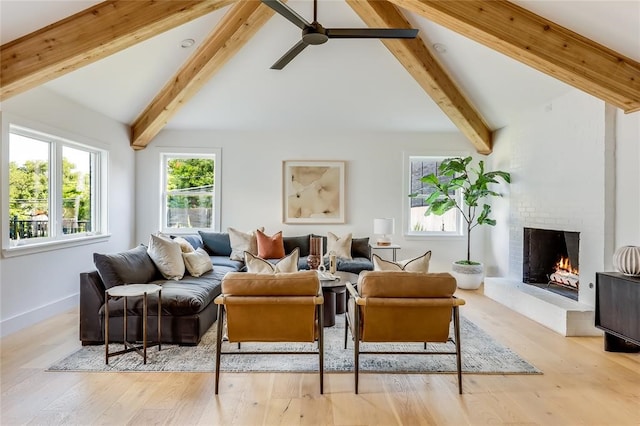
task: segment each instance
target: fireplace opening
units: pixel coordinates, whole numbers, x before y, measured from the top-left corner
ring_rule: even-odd
[[[579,232],[551,230],[532,228],[524,228],[523,263],[523,282],[533,285],[578,301],[579,279]]]

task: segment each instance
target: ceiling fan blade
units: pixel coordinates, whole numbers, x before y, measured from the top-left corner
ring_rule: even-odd
[[[271,67],[271,69],[281,70],[282,69],[301,52],[309,45],[302,40],[301,40],[295,45],[284,55],[275,63]]]
[[[393,39],[409,39],[416,38],[418,33],[417,29],[384,28],[327,28],[325,30],[328,38],[370,38]]]
[[[278,0],[262,0],[262,4],[263,3],[271,8],[278,13],[303,30],[312,25],[293,10],[290,7]]]

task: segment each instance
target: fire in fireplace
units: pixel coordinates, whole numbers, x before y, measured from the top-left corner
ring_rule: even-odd
[[[535,285],[576,300],[578,296],[579,282],[579,232],[551,230],[532,228],[524,228],[523,263],[523,282]]]

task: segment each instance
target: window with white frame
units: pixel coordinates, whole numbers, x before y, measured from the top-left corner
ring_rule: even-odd
[[[405,221],[407,225],[406,234],[412,236],[462,236],[462,225],[460,213],[457,209],[451,209],[442,216],[432,215],[424,216],[428,206],[423,197],[407,197],[405,207]],[[449,157],[439,156],[416,156],[408,155],[405,159],[405,165],[408,194],[420,194],[426,196],[430,195],[430,189],[421,181],[422,177],[433,173],[437,175],[441,162]],[[452,196],[461,197],[459,190]]]
[[[105,233],[105,224],[101,212],[104,205],[104,192],[101,183],[101,171],[106,165],[106,153],[102,150],[87,146],[74,141],[28,128],[9,124],[8,165],[8,184],[5,188],[8,194],[8,211],[2,213],[8,216],[9,248],[28,245],[72,240]]]
[[[202,153],[161,153],[162,187],[162,222],[161,229],[165,232],[181,232],[179,231],[192,232],[198,229],[219,229],[220,203],[219,191],[220,179],[220,160],[219,150],[211,150],[214,152]]]

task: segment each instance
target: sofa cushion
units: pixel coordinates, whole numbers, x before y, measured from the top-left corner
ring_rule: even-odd
[[[178,281],[168,280],[151,281],[162,286],[162,309],[163,315],[180,316],[198,314],[210,304],[221,292],[221,281],[224,275],[214,271],[208,271],[199,277],[185,276],[183,280]],[[110,317],[123,316],[123,298],[114,299],[109,302]],[[128,305],[128,311],[142,316],[143,308],[142,298],[129,298]],[[154,299],[156,295],[151,295],[148,307],[150,315],[155,315],[157,311],[157,304]],[[100,310],[100,314],[104,315],[104,304]]]
[[[147,283],[157,278],[159,275],[154,263],[148,255],[146,246],[141,245],[137,247],[120,253],[112,254],[104,254],[94,253],[93,256],[95,266],[106,289],[127,283]]]
[[[340,271],[353,273],[358,274],[362,271],[372,271],[374,268],[373,263],[367,258],[361,257],[357,257],[350,260],[346,260],[338,258],[337,263],[337,270]]]
[[[413,272],[428,273],[429,263],[431,256],[431,251],[429,251],[424,254],[417,257],[396,262],[385,260],[376,254],[373,254],[373,259],[374,271],[400,271]]]
[[[364,238],[353,238],[351,245],[351,254],[352,258],[362,257],[363,258],[371,259],[371,251],[369,245],[369,236]]]
[[[210,256],[211,262],[215,270],[222,272],[235,271],[241,271],[244,267],[244,263],[239,261],[232,260],[227,256]]]
[[[151,234],[149,242],[148,253],[154,263],[163,276],[167,279],[178,280],[184,276],[185,270],[185,265],[182,256],[182,251],[179,243],[165,236]]]
[[[300,258],[305,258],[309,255],[310,249],[310,234],[300,236],[284,236],[283,241],[284,249],[285,253],[291,253],[296,247],[299,248],[299,254]]]
[[[281,259],[275,260],[271,262],[262,258],[255,256],[248,252],[245,252],[245,262],[248,273],[266,274],[270,274],[292,272],[298,272],[298,267],[299,251],[296,247],[293,252]]]
[[[257,240],[255,230],[248,233],[240,231],[234,228],[230,227],[228,229],[232,252],[231,250],[230,258],[233,260],[244,261],[244,251],[248,252],[254,255],[258,255]],[[263,231],[263,227],[258,230]]]
[[[280,259],[284,257],[285,253],[282,235],[282,230],[272,236],[268,236],[263,232],[257,229],[256,233],[258,256],[264,259]]]
[[[197,250],[190,252],[182,254],[185,266],[191,276],[195,277],[199,277],[204,273],[213,269],[213,264],[212,266],[211,260],[207,252],[202,248],[198,248]]]
[[[230,256],[232,251],[230,243],[230,238],[228,233],[198,231],[204,245],[205,250],[212,256]]]

